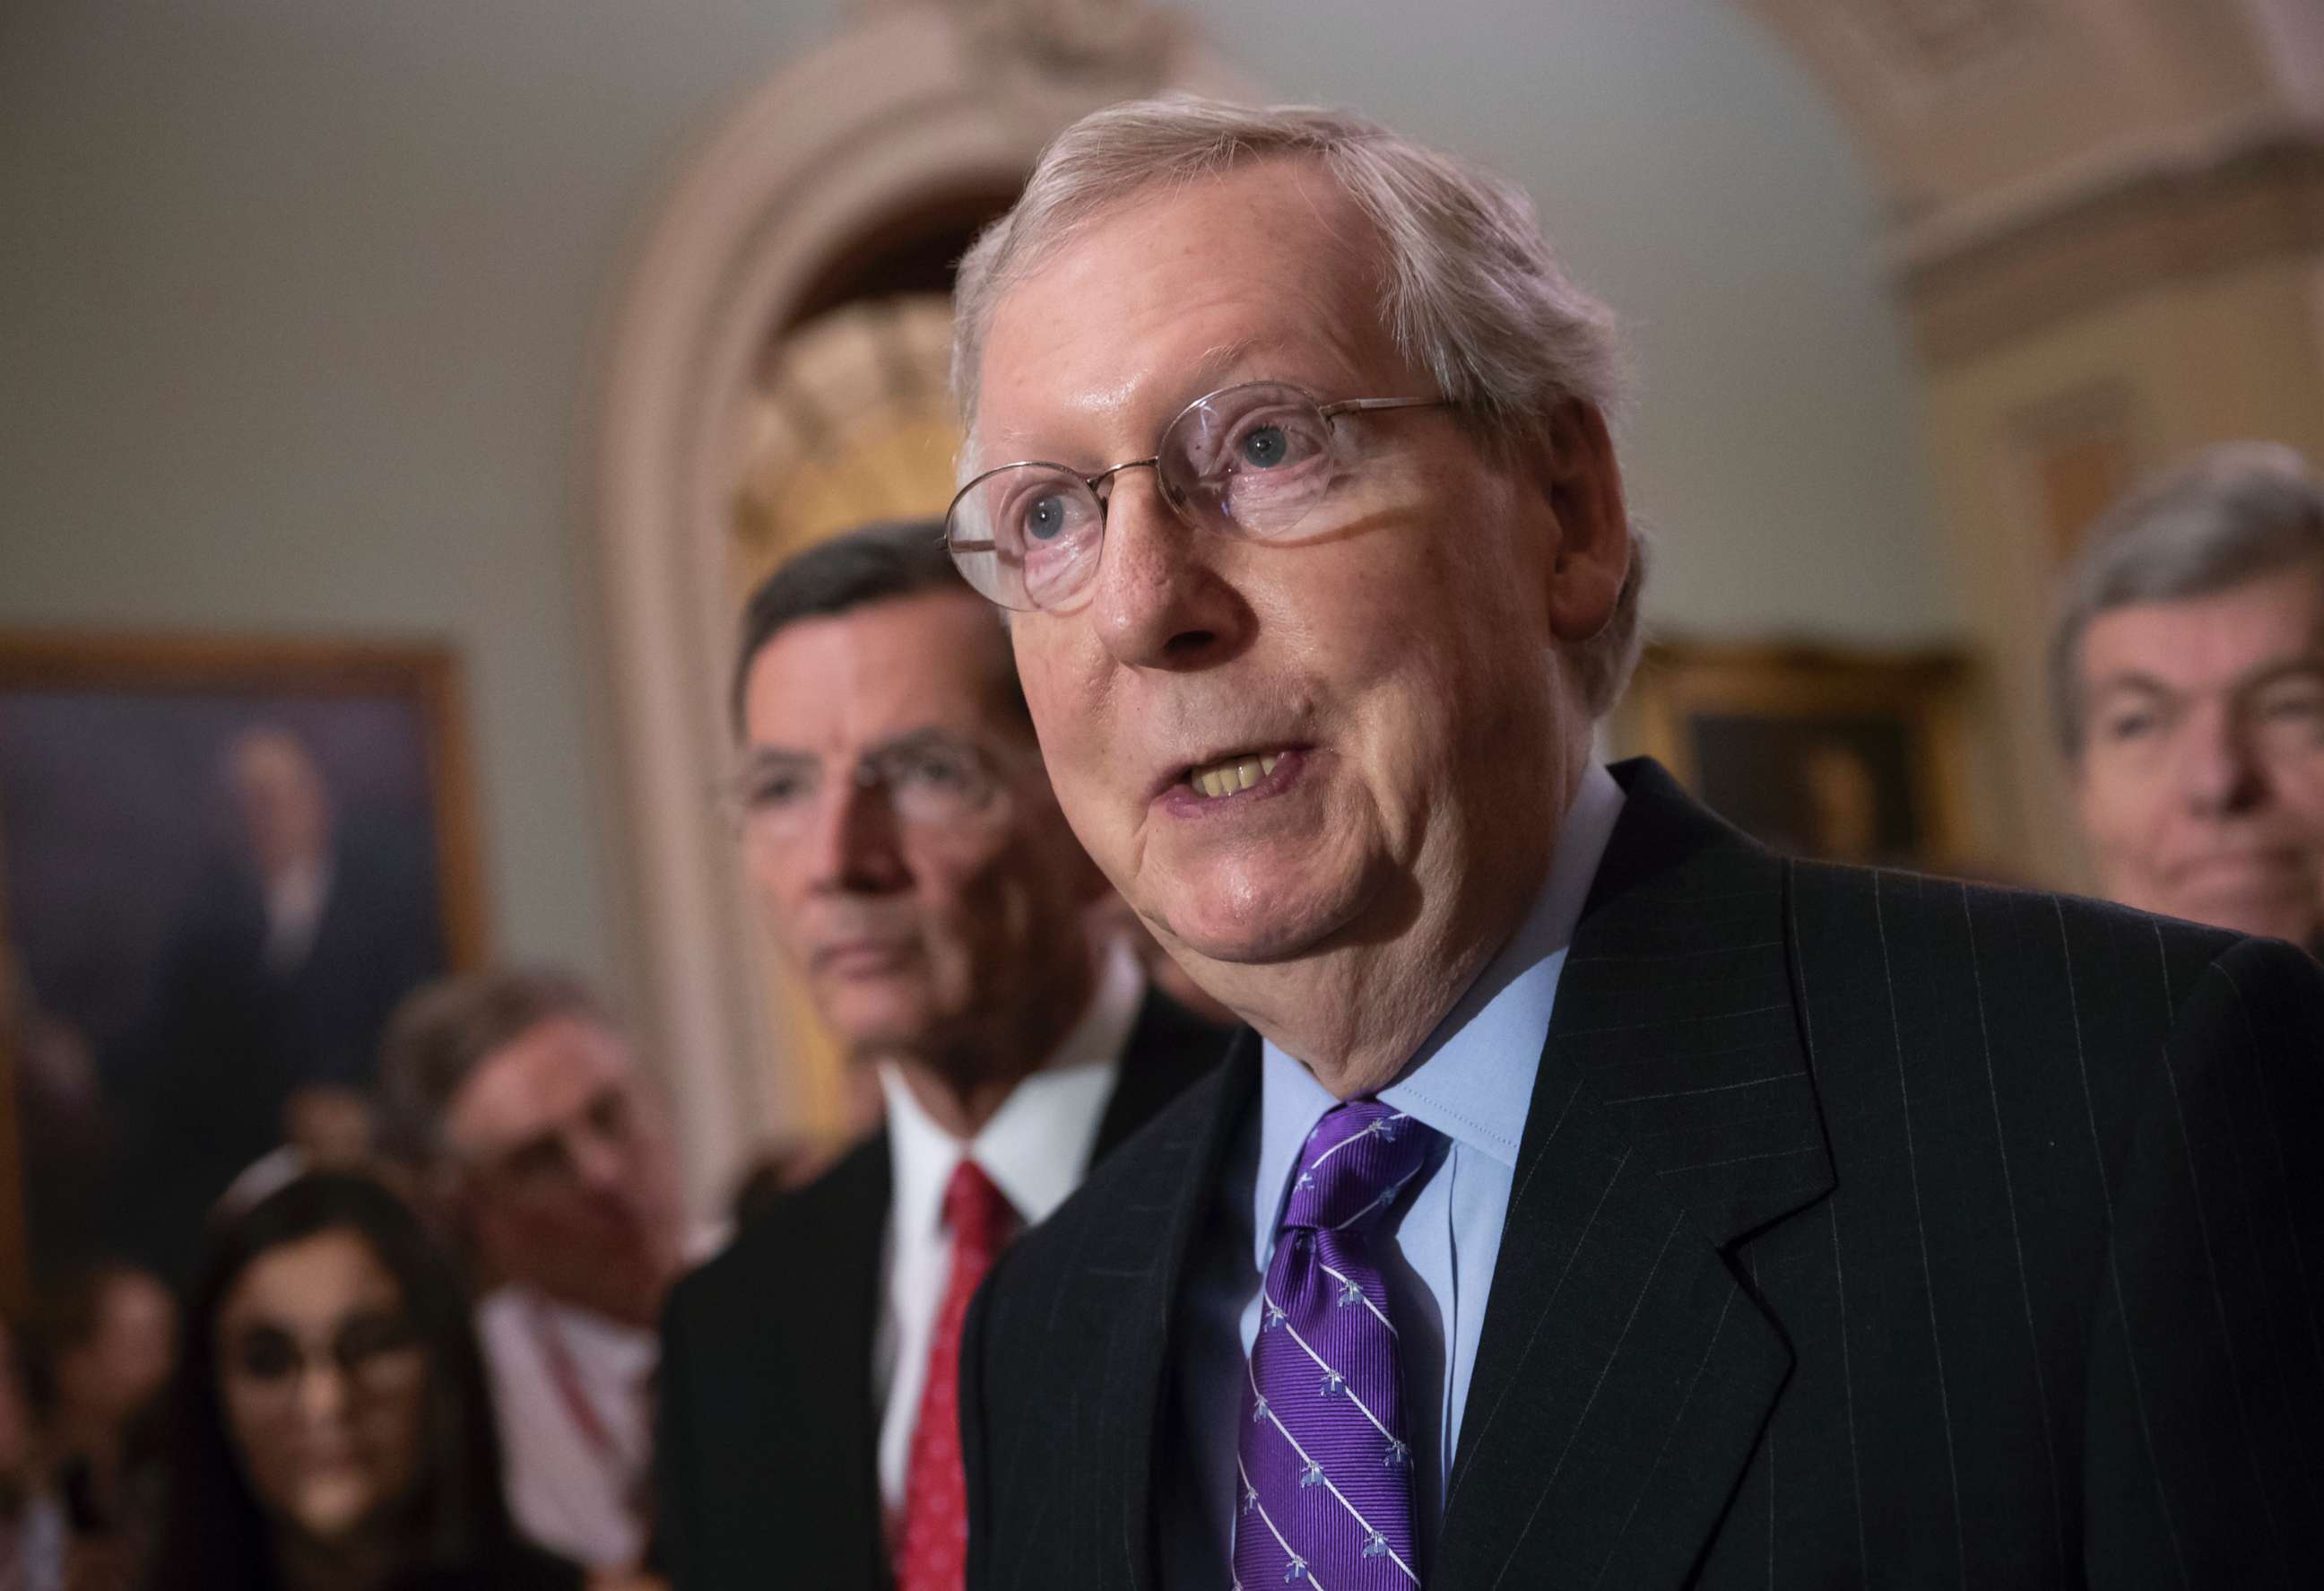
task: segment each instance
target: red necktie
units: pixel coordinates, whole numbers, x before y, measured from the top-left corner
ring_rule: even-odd
[[[958,1416],[959,1354],[965,1313],[976,1288],[1018,1226],[1018,1216],[1005,1197],[973,1161],[962,1160],[946,1188],[943,1216],[952,1241],[950,1276],[936,1318],[928,1367],[909,1452],[902,1527],[896,1539],[894,1568],[898,1591],[961,1591],[964,1579],[967,1519]]]

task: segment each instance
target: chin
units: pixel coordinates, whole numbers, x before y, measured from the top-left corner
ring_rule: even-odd
[[[343,1488],[335,1487],[303,1500],[296,1513],[301,1529],[314,1540],[328,1542],[341,1540],[366,1522],[374,1510],[374,1499],[369,1486]]]
[[[1354,879],[1333,887],[1318,887],[1316,881],[1291,880],[1268,884],[1240,876],[1213,881],[1192,881],[1180,886],[1176,902],[1166,902],[1158,915],[1180,946],[1213,963],[1266,965],[1292,961],[1334,943],[1357,918],[1365,894]]]
[[[825,1023],[845,1048],[857,1051],[908,1044],[930,1026],[930,1004],[916,994],[857,990],[824,1004],[822,1010]]]

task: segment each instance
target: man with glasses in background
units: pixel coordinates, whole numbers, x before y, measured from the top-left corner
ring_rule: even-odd
[[[939,523],[910,522],[861,529],[796,556],[757,587],[744,615],[731,699],[740,763],[733,797],[744,865],[773,938],[853,1065],[875,1068],[887,1124],[820,1179],[755,1216],[727,1252],[678,1285],[666,1317],[660,1404],[661,1559],[682,1591],[784,1585],[944,1591],[961,1586],[966,1528],[955,1393],[958,1336],[970,1296],[1000,1248],[1064,1200],[1091,1164],[1218,1059],[1225,1035],[1150,989],[1127,947],[1093,941],[1085,919],[1106,886],[1058,814],[1001,624],[951,566]]]
[[[477,1325],[501,1427],[509,1503],[519,1526],[535,1540],[595,1569],[626,1570],[641,1561],[651,1528],[651,1398],[659,1312],[687,1249],[670,1127],[605,1004],[581,980],[550,970],[504,970],[454,976],[420,989],[398,1008],[383,1045],[383,1079],[400,1128],[429,1162],[433,1191],[468,1244],[491,1289],[477,1306]]]
[[[1060,807],[1098,865],[1195,982],[1250,1022],[1223,1061],[997,1263],[969,1314],[960,1373],[973,1588],[1484,1591],[1489,1587],[2309,1584],[2324,1560],[2324,1361],[2316,1353],[2324,1170],[2305,1147],[2324,1131],[2324,970],[2290,947],[2090,902],[1782,857],[1721,824],[1647,761],[1603,766],[1592,741],[1630,671],[1644,569],[1606,416],[1623,394],[1611,313],[1567,278],[1521,191],[1351,114],[1176,98],[1102,108],[1062,133],[960,267],[953,368],[969,437],[947,532],[964,576],[1001,607]]]

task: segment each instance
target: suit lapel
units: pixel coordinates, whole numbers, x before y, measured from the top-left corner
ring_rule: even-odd
[[[872,1399],[870,1348],[875,1335],[891,1189],[890,1145],[884,1130],[861,1144],[782,1210],[794,1256],[783,1272],[796,1284],[813,1289],[814,1301],[796,1300],[782,1309],[790,1353],[762,1355],[754,1363],[795,1377],[798,1405],[807,1411],[816,1467],[844,1479],[845,1515],[816,1522],[816,1533],[831,1542],[868,1542],[877,1583],[885,1583],[884,1531],[877,1475],[877,1414]]]
[[[1791,1349],[1725,1250],[1821,1198],[1832,1174],[1794,1012],[1783,923],[1787,865],[1697,808],[1651,763],[1617,769],[1629,793],[1569,952],[1525,1131],[1431,1583],[1443,1588],[1515,1582],[1646,1586],[1682,1583],[1716,1529],[1791,1370]]]
[[[1225,1049],[1228,1035],[1149,985],[1124,1050],[1118,1080],[1103,1113],[1093,1148],[1093,1161],[1101,1160],[1218,1062]]]
[[[1100,1518],[1111,1513],[1120,1524],[1105,1534],[1124,1543],[1127,1584],[1142,1589],[1156,1584],[1154,1513],[1160,1490],[1157,1463],[1164,1405],[1169,1391],[1175,1307],[1192,1247],[1217,1194],[1222,1168],[1237,1129],[1258,1092],[1259,1045],[1257,1034],[1245,1028],[1236,1034],[1217,1076],[1209,1081],[1209,1109],[1172,1112],[1158,1129],[1166,1137],[1143,1139],[1132,1152],[1155,1173],[1123,1193],[1119,1219],[1093,1225],[1093,1235],[1077,1265],[1093,1330],[1106,1334],[1107,1384],[1124,1392],[1106,1400],[1098,1490]]]

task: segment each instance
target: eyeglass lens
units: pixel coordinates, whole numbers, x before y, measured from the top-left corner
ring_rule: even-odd
[[[965,822],[988,809],[1001,791],[1001,776],[975,746],[943,736],[921,735],[867,754],[852,772],[853,782],[862,789],[884,791],[899,819],[918,826],[942,828]],[[753,836],[778,840],[793,840],[808,830],[829,791],[821,763],[806,757],[770,758],[745,772],[738,793],[742,822]]]
[[[1284,535],[1296,527],[1323,495],[1332,478],[1333,425],[1313,399],[1295,387],[1263,382],[1231,388],[1196,401],[1172,421],[1150,461],[1160,494],[1181,517],[1204,529],[1250,540]],[[1106,504],[1089,479],[1051,464],[1022,464],[999,468],[972,483],[954,503],[947,534],[964,577],[989,599],[1019,609],[1052,606],[1071,598],[1094,573],[1102,544]],[[1121,466],[1097,478],[1110,496],[1115,476],[1136,464]]]
[[[317,1356],[327,1356],[347,1378],[360,1380],[377,1370],[389,1356],[417,1346],[417,1330],[407,1314],[394,1311],[357,1314],[342,1322],[328,1343],[314,1352]],[[271,1384],[285,1383],[304,1373],[309,1361],[309,1352],[289,1329],[271,1324],[257,1324],[244,1330],[234,1346],[233,1363],[239,1373],[251,1380]]]

